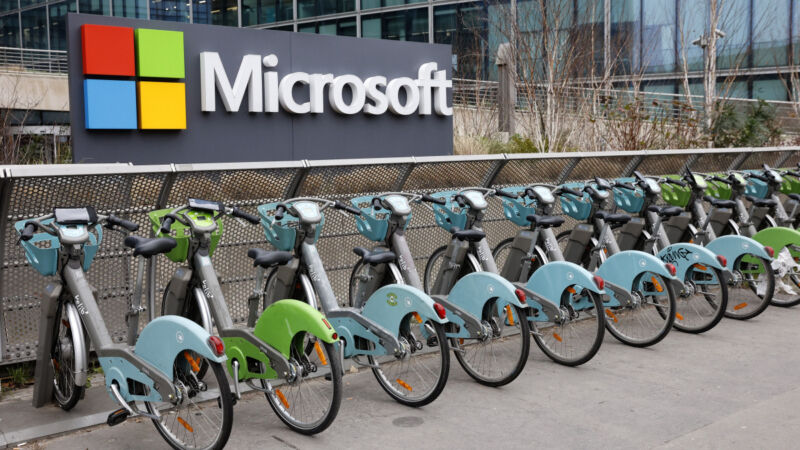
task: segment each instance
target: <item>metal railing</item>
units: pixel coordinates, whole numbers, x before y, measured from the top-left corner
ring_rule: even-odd
[[[0,258],[0,364],[32,360],[36,354],[42,294],[47,283],[55,279],[42,277],[27,262],[12,225],[17,221],[51,212],[54,206],[92,205],[101,213],[113,213],[141,224],[138,234],[147,235],[151,229],[147,214],[151,210],[182,205],[189,196],[212,199],[255,213],[258,204],[299,196],[314,196],[345,200],[360,195],[389,191],[428,192],[470,186],[502,186],[540,182],[556,184],[572,180],[584,180],[599,174],[608,178],[630,175],[634,169],[653,175],[680,173],[687,167],[701,172],[758,168],[764,163],[777,167],[800,163],[800,147],[752,149],[667,150],[624,152],[492,155],[285,162],[135,166],[126,164],[90,165],[0,166]],[[137,265],[118,233],[107,233],[87,277],[96,289],[101,312],[115,341],[124,342],[128,328],[125,322]],[[268,247],[260,227],[225,218],[223,237],[213,258],[232,317],[238,323],[244,323],[254,275],[251,261],[245,255],[249,247]],[[357,232],[353,218],[332,212],[328,213],[318,248],[338,298],[346,302],[351,270],[357,259],[351,248],[372,245]],[[419,271],[423,270],[429,254],[449,241],[449,234],[436,226],[432,212],[423,206],[414,206],[414,216],[406,234]],[[147,278],[152,304],[149,313],[160,311],[161,294],[177,265],[164,258],[153,258]],[[517,227],[503,218],[500,202],[494,199],[486,214],[485,227],[491,246],[516,233]],[[575,225],[568,221],[564,227]]]
[[[36,72],[56,74],[67,74],[67,51],[26,49],[9,47],[0,47],[0,72]]]
[[[609,90],[568,86],[558,88],[550,99],[556,103],[556,109],[559,113],[580,114],[590,115],[595,117],[613,115],[613,110],[634,104],[640,114],[653,118],[668,117],[684,119],[703,117],[704,111],[703,96],[613,89]],[[462,107],[497,108],[499,82],[465,79],[453,79],[453,104]],[[527,112],[534,108],[543,108],[547,100],[546,87],[540,85],[530,86],[520,83],[517,87],[517,101],[516,108],[518,112]],[[775,108],[777,117],[783,121],[782,125],[786,131],[799,131],[800,125],[792,102],[770,100],[765,103]],[[719,99],[731,105],[738,111],[746,111],[752,106],[758,104],[758,99],[730,98]]]

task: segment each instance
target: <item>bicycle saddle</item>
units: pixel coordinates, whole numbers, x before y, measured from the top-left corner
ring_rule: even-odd
[[[599,218],[611,224],[625,224],[631,220],[631,216],[624,214],[615,214],[604,211],[599,211],[595,213],[595,218]]]
[[[792,194],[788,194],[788,196],[789,198],[798,202],[800,202],[800,194],[794,193],[790,193]]]
[[[259,248],[250,248],[246,255],[254,260],[253,266],[259,266],[266,268],[286,264],[293,259],[292,253],[284,251],[269,251]]]
[[[723,208],[730,209],[735,208],[736,202],[732,200],[722,200],[714,198],[710,196],[704,196],[703,198],[713,206],[719,208]]]
[[[666,206],[650,205],[647,209],[649,211],[657,213],[661,217],[671,217],[680,215],[684,211],[680,207],[674,206]]]
[[[554,216],[550,216],[530,215],[525,218],[529,221],[535,226],[544,228],[557,227],[562,225],[565,221],[564,217]]]
[[[124,240],[124,246],[134,249],[133,256],[139,256],[150,257],[157,254],[166,253],[173,249],[177,245],[177,241],[175,239],[166,237],[162,238],[147,238],[136,236],[127,236]]]
[[[486,237],[486,233],[480,230],[471,229],[465,230],[461,230],[457,228],[452,228],[452,235],[456,238],[462,241],[477,242]]]
[[[371,251],[366,249],[362,247],[356,247],[352,250],[356,255],[360,256],[364,262],[374,265],[388,263],[394,261],[396,257],[395,253],[391,251]]]
[[[746,194],[745,198],[756,206],[759,207],[775,207],[777,202],[773,199],[765,199],[754,197]]]

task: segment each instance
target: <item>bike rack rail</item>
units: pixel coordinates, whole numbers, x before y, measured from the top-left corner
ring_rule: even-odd
[[[760,168],[763,163],[776,167],[795,166],[800,160],[800,147],[774,147],[768,148],[706,149],[514,154],[246,163],[145,165],[117,164],[95,164],[19,166],[0,166],[0,258],[0,365],[35,360],[37,347],[50,341],[48,326],[40,330],[40,322],[52,312],[42,306],[47,282],[27,264],[12,225],[17,220],[45,214],[55,205],[94,205],[101,213],[112,213],[141,224],[139,235],[149,231],[148,211],[183,204],[189,196],[217,200],[254,214],[257,205],[291,197],[313,196],[344,200],[357,196],[388,191],[427,192],[471,186],[499,187],[539,182],[555,184],[587,179],[599,174],[609,178],[630,176],[635,169],[650,175],[676,174],[687,168],[701,172]],[[137,263],[116,232],[107,234],[88,279],[97,290],[99,304],[115,342],[125,342],[128,329],[125,319],[135,280]],[[225,233],[214,257],[232,316],[238,324],[247,321],[247,302],[255,275],[250,260],[244,256],[249,247],[267,247],[260,226],[244,225],[235,219],[225,217]],[[338,298],[345,299],[350,271],[358,259],[350,250],[370,243],[356,231],[352,218],[330,212],[318,247]],[[435,224],[431,210],[414,205],[414,218],[408,230],[414,258],[423,261],[448,237]],[[176,265],[165,258],[152,258],[147,270],[147,315],[141,319],[140,329],[160,311],[160,296]],[[517,227],[503,218],[501,202],[493,198],[486,215],[485,225],[491,246],[515,233]],[[43,391],[33,398],[35,403],[49,400],[49,392]],[[47,369],[37,364],[37,379]],[[568,220],[563,227],[575,225]]]

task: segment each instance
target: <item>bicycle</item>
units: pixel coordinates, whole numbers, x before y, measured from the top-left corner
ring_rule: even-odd
[[[324,223],[323,211],[329,207],[359,215],[359,210],[341,203],[318,198],[295,198],[259,206],[258,210],[267,240],[279,250],[292,252],[294,259],[289,263],[273,268],[265,280],[263,300],[265,308],[274,298],[297,298],[322,311],[339,334],[339,358],[351,358],[358,365],[370,368],[381,386],[390,397],[402,404],[417,407],[429,404],[440,395],[447,381],[449,370],[449,349],[444,326],[448,322],[445,308],[421,291],[409,285],[390,284],[377,289],[359,308],[339,306],[316,246]],[[384,256],[379,256],[374,262],[389,262]]]
[[[594,276],[578,266],[568,262],[553,262],[530,276],[511,276],[506,272],[499,274],[528,296],[529,313],[528,318],[532,336],[538,347],[552,360],[562,365],[575,366],[588,362],[599,350],[603,337],[603,321],[601,296],[605,294],[603,278]],[[436,201],[429,201],[434,209],[436,224],[451,233],[450,243],[434,251],[425,265],[424,284],[429,292],[436,294],[450,293],[452,297],[458,281],[467,279],[471,273],[485,272],[498,273],[497,266],[482,227],[484,212],[488,206],[486,198],[494,195],[511,196],[506,191],[482,188],[468,188],[463,190],[438,192],[431,195]]]
[[[747,320],[756,317],[766,309],[773,294],[774,279],[770,269],[771,249],[745,237],[716,237],[713,227],[716,219],[725,215],[725,210],[714,207],[707,217],[700,199],[705,197],[704,192],[710,190],[720,195],[724,190],[718,186],[709,186],[700,175],[687,175],[686,179],[665,178],[659,179],[645,176],[638,172],[634,172],[634,177],[623,179],[615,189],[619,199],[618,206],[629,212],[638,212],[640,219],[649,233],[645,239],[641,230],[631,227],[622,230],[621,235],[627,236],[627,245],[653,247],[658,246],[663,252],[676,258],[684,252],[692,251],[695,255],[704,248],[716,255],[719,263],[726,270],[723,279],[727,302],[724,315],[729,318]],[[662,197],[668,199],[668,203],[679,205],[661,207],[655,204]],[[692,277],[703,277],[698,266],[694,266]],[[690,185],[696,179],[701,181],[693,195]],[[673,239],[690,244],[670,244]],[[696,244],[703,246],[698,248],[680,247]],[[706,307],[705,303],[699,302],[698,307]],[[706,263],[700,262],[701,267],[709,267]]]
[[[479,383],[494,387],[505,385],[516,379],[523,370],[529,354],[530,343],[526,297],[524,292],[496,274],[480,271],[460,279],[448,293],[431,297],[445,308],[450,321],[447,326],[446,334],[457,361],[468,374]],[[423,290],[404,231],[412,218],[410,202],[438,201],[427,195],[397,192],[352,198],[350,203],[362,213],[354,216],[358,230],[362,235],[378,244],[370,250],[359,247],[353,250],[360,257],[350,276],[349,302],[351,307],[359,308],[378,289],[389,284],[407,284]]]
[[[137,337],[144,259],[170,250],[176,245],[172,239],[141,240],[129,235],[123,242],[134,249],[133,255],[140,257],[134,298],[127,318],[129,327],[128,343],[114,344],[104,323],[93,290],[86,277],[103,237],[102,225],[111,230],[135,231],[139,227],[130,221],[99,214],[91,207],[75,208],[54,208],[52,214],[16,222],[15,227],[29,263],[44,276],[58,275],[58,280],[48,286],[48,303],[54,314],[44,326],[52,327],[53,342],[42,344],[39,351],[49,353],[53,377],[55,400],[62,409],[70,410],[77,404],[86,385],[89,343],[93,344],[105,377],[106,390],[120,408],[109,414],[106,424],[113,426],[135,416],[150,418],[161,435],[172,448],[221,449],[227,441],[232,427],[233,401],[221,364],[226,360],[223,341],[185,318],[173,316],[160,317],[148,323]],[[215,384],[205,383],[196,378],[195,357],[203,357],[207,362]],[[139,409],[136,402],[144,403],[145,411]]]
[[[258,225],[259,218],[233,207],[227,207],[221,203],[190,198],[187,204],[175,208],[152,211],[149,216],[154,232],[160,236],[173,236],[178,244],[165,255],[171,260],[185,265],[177,268],[165,289],[161,309],[162,315],[177,315],[188,318],[210,331],[215,325],[225,344],[228,359],[227,368],[233,379],[236,399],[241,398],[239,382],[244,381],[250,388],[264,393],[270,406],[283,423],[295,432],[310,435],[323,431],[334,421],[340,407],[342,367],[336,351],[337,333],[323,315],[305,303],[295,300],[282,300],[275,302],[258,316],[257,306],[261,297],[264,270],[291,261],[291,255],[284,252],[269,252],[256,248],[248,250],[248,257],[252,258],[257,271],[254,292],[248,300],[248,327],[236,327],[231,317],[211,258],[222,236],[222,217],[227,215]],[[271,380],[283,381],[281,386],[273,386]],[[202,368],[205,362],[201,360],[196,363]]]

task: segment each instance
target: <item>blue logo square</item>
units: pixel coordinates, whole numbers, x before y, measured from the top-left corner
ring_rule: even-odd
[[[138,124],[137,119],[136,88],[135,81],[96,79],[85,79],[84,84],[85,125],[87,129],[137,129]]]

